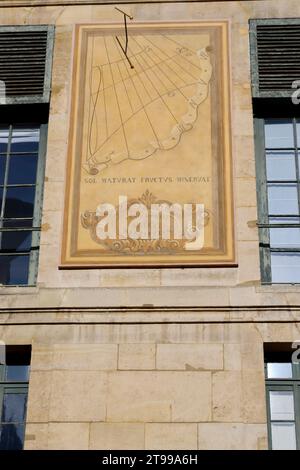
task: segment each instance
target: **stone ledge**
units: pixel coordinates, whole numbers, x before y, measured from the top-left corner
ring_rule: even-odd
[[[142,3],[140,4],[155,3],[207,3],[224,2],[224,0],[146,0],[82,0],[2,0],[1,7],[33,7],[62,6],[66,6],[70,5],[74,6],[87,5],[96,5],[119,4],[135,4]],[[254,0],[243,0],[246,1],[256,1]]]

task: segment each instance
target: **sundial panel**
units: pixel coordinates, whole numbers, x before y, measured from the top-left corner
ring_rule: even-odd
[[[233,263],[234,255],[232,208],[228,52],[228,25],[224,22],[157,24],[139,24],[129,22],[127,42],[122,25],[85,25],[77,27],[77,53],[79,60],[75,60],[69,155],[69,169],[70,179],[66,197],[65,236],[63,250],[63,264],[104,265],[192,265]],[[110,203],[118,210],[118,197],[124,194],[130,201],[164,201],[181,204],[196,203],[204,204],[206,211],[204,248],[198,252],[187,253],[181,244],[151,244],[151,240],[125,244],[100,242],[96,237],[93,217],[99,204]]]

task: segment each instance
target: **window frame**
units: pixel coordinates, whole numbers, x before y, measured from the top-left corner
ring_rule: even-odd
[[[267,226],[269,223],[269,212],[268,207],[267,186],[266,163],[265,151],[264,118],[254,118],[254,125],[255,150],[256,160],[256,182],[257,202],[258,220],[259,244],[260,260],[261,280],[262,284],[271,284],[272,282],[271,266],[270,235],[269,229]]]
[[[36,181],[36,189],[34,202],[33,225],[36,229],[32,233],[30,256],[29,264],[28,281],[27,285],[36,285],[39,261],[40,241],[42,214],[43,203],[44,185],[46,158],[47,138],[48,124],[40,124],[40,136],[38,158]]]

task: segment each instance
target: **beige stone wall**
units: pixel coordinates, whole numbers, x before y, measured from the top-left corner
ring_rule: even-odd
[[[38,280],[38,290],[22,289],[22,294],[26,293],[26,306],[44,305],[44,297],[50,297],[54,305],[53,294],[55,288],[59,302],[72,297],[71,306],[78,305],[88,297],[88,305],[92,301],[89,295],[77,296],[72,289],[83,288],[102,288],[101,299],[109,297],[109,289],[116,289],[109,305],[152,303],[159,297],[163,297],[163,304],[182,304],[194,302],[203,305],[240,304],[240,302],[253,305],[270,303],[293,304],[298,296],[299,288],[260,288],[260,281],[256,202],[255,169],[251,99],[248,26],[248,18],[271,17],[297,17],[298,0],[262,0],[252,1],[201,2],[197,3],[184,2],[175,4],[165,3],[141,3],[126,5],[127,10],[134,16],[135,21],[176,21],[225,19],[230,22],[230,44],[232,96],[232,126],[236,243],[238,268],[137,269],[126,270],[118,269],[105,269],[59,270],[65,183],[66,177],[66,163],[69,120],[73,31],[75,23],[90,23],[120,21],[119,13],[115,11],[114,5],[100,5],[60,6],[0,8],[1,24],[55,24],[56,28],[52,87],[51,110],[49,124],[48,143],[40,257]],[[3,289],[1,293],[15,296],[0,299],[3,307],[19,301],[15,298],[16,290]],[[182,299],[182,291],[176,288],[183,285],[191,294]],[[22,295],[20,302],[24,306],[24,300]],[[12,5],[21,4],[13,0]],[[63,288],[66,292],[58,293]],[[50,294],[44,293],[51,289]]]
[[[56,325],[50,314],[45,312],[36,318],[36,324],[29,325],[31,319],[24,313],[11,314],[6,326],[0,328],[1,338],[7,343],[32,344],[32,359],[25,445],[27,449],[193,449],[266,449],[267,437],[263,354],[263,341],[291,341],[299,339],[299,323],[259,323],[243,319],[239,321],[209,322],[201,321],[202,315],[198,313],[199,321],[183,324],[161,323],[149,315],[147,324],[105,324],[105,315],[81,313],[76,322],[65,315],[56,314]]]
[[[132,14],[135,21],[180,21],[214,19],[228,19],[231,24],[232,118],[235,209],[237,256],[239,267],[225,270],[211,269],[187,269],[183,272],[177,269],[133,270],[127,271],[125,276],[123,270],[82,270],[75,272],[59,271],[63,207],[64,199],[68,121],[70,105],[70,93],[73,31],[75,23],[90,23],[120,21],[120,14],[115,10],[113,5],[105,5],[30,7],[0,10],[2,24],[55,24],[56,28],[50,121],[49,130],[43,217],[43,230],[41,240],[40,265],[38,280],[40,286],[51,287],[99,287],[148,286],[152,287],[182,285],[223,285],[259,284],[259,276],[258,233],[255,225],[256,215],[256,198],[251,97],[249,68],[248,19],[252,17],[295,16],[298,4],[297,0],[264,1],[235,1],[198,3],[154,4],[148,3],[127,5],[125,10]]]
[[[18,337],[19,342],[33,343],[26,435],[26,449],[78,448],[85,449],[211,449],[215,448],[234,449],[265,449],[267,442],[263,360],[263,341],[294,339],[300,337],[296,325],[277,325],[275,335],[273,325],[245,323],[175,325],[171,324],[124,325],[82,325],[6,326],[3,337],[8,343]]]
[[[255,177],[248,34],[248,19],[263,17],[299,17],[299,0],[265,0],[170,4],[134,4],[125,6],[137,21],[156,21],[228,19],[231,25],[232,118],[237,268],[95,270],[59,271],[64,192],[71,74],[73,24],[119,20],[112,5],[98,6],[0,8],[1,24],[56,24],[51,110],[49,129],[39,275],[37,288],[0,288],[0,339],[9,344],[32,344],[32,359],[25,447],[29,449],[115,449],[181,449],[264,449],[267,445],[263,360],[263,342],[300,340],[299,308],[300,290],[295,286],[260,286]]]

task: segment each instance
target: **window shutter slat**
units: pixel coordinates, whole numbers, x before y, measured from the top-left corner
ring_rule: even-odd
[[[50,26],[0,26],[0,79],[5,85],[5,99],[0,101],[5,104],[26,103],[41,103],[49,102],[50,98],[50,84],[52,55],[54,31],[54,27]]]
[[[266,97],[290,97],[294,91],[292,87],[293,82],[300,79],[300,19],[280,19],[266,20],[263,19],[259,20],[250,20],[251,63],[253,98]]]

